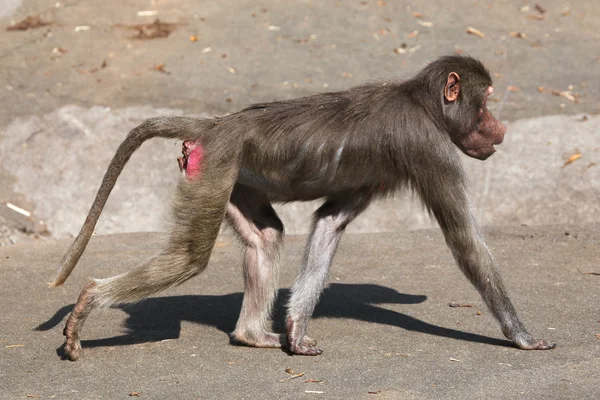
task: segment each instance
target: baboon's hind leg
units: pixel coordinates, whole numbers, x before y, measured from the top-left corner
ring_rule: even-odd
[[[238,183],[234,188],[227,210],[227,220],[237,234],[243,246],[243,267],[245,290],[241,311],[235,330],[231,334],[232,343],[258,347],[282,347],[282,338],[270,330],[272,308],[275,301],[278,288],[279,262],[284,232],[284,226],[264,193]],[[305,346],[311,346],[317,345],[310,338],[305,337]]]
[[[238,236],[243,246],[243,267],[245,290],[241,311],[235,330],[231,334],[232,343],[258,347],[281,347],[279,335],[269,331],[269,327],[272,308],[275,301],[278,281],[280,253],[284,231],[284,227],[265,194],[238,183],[234,188],[230,201],[227,207],[227,220]]]
[[[128,272],[111,278],[92,280],[84,287],[74,308],[68,319],[63,333],[66,337],[65,350],[67,357],[75,362],[81,355],[80,335],[84,322],[91,310],[98,306],[108,306],[120,302],[138,301],[167,288],[180,284],[203,271],[206,267],[223,218],[235,180],[237,170],[232,166],[217,168],[210,173],[196,179],[182,179],[178,187],[173,206],[173,225],[167,244],[159,254]]]

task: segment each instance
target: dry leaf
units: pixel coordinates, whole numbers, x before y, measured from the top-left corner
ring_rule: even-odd
[[[541,86],[540,85],[537,89],[539,93],[540,92],[541,93],[545,91],[545,87]]]
[[[561,13],[562,16],[568,16],[570,13],[570,8],[568,7],[564,9]]]
[[[13,25],[7,27],[6,30],[8,31],[33,29],[53,24],[50,22],[43,21],[39,15],[35,15],[33,16],[29,16]]]
[[[569,157],[565,162],[563,166],[563,168],[569,165],[582,157],[582,154],[577,150],[576,149],[576,153]]]
[[[433,22],[425,21],[417,21],[418,24],[425,27],[431,27],[433,26]]]
[[[287,368],[286,367],[285,372],[292,375],[294,375],[290,377],[282,380],[279,381],[281,382],[286,382],[292,379],[298,378],[304,376],[304,373],[295,373],[291,368]]]
[[[139,11],[135,14],[140,17],[149,16],[154,16],[158,14],[158,11],[154,10],[146,10],[144,11]]]
[[[520,92],[520,88],[515,86],[508,86],[507,89],[508,91],[515,92]]]
[[[232,74],[236,74],[237,72],[238,71],[234,68],[230,66],[227,66],[228,73],[229,71]]]
[[[130,397],[138,397],[140,396],[140,392],[132,392],[127,395]]]
[[[535,4],[535,8],[538,12],[542,13],[542,14],[546,12],[546,8],[545,10],[540,4]]]
[[[576,102],[577,104],[578,101],[576,95],[574,95],[569,91],[564,91],[552,90],[552,94],[556,96],[562,97],[568,99],[569,101]]]
[[[412,38],[416,37],[419,33],[419,31],[417,30],[415,30],[413,31],[408,34],[407,35],[408,38]]]
[[[543,42],[540,40],[538,39],[536,40],[531,43],[531,47],[533,47],[538,48],[536,47],[541,47],[543,46]]]
[[[449,307],[456,308],[462,307],[467,308],[469,308],[474,307],[470,304],[460,304],[455,302],[451,302],[450,304],[449,302]]]
[[[595,334],[595,337],[600,340],[600,334]]]
[[[125,25],[116,24],[115,26],[125,29],[132,30],[136,32],[132,38],[135,39],[146,40],[158,38],[164,38],[169,36],[176,28],[180,24],[172,23],[168,23],[162,22],[157,18],[154,22],[145,24]]]
[[[578,269],[578,273],[579,272],[582,274],[587,275],[591,275],[600,276],[600,272],[596,272],[592,271],[588,272],[584,272]]]
[[[468,27],[466,31],[469,34],[471,34],[483,39],[485,35],[480,31],[472,27]]]
[[[524,33],[520,32],[511,32],[508,34],[512,37],[520,38],[523,39],[524,39],[528,36]]]
[[[347,78],[352,78],[353,76],[353,74],[349,72],[343,72],[342,75],[342,77]]]
[[[424,15],[423,14],[418,12],[414,12],[413,15],[414,18],[422,18]]]
[[[377,5],[381,7],[382,7],[386,5],[386,2],[381,0],[379,0],[378,2],[377,0]]]
[[[417,46],[410,48],[408,50],[409,53],[413,53],[418,50],[422,47],[421,45],[417,45]]]
[[[153,69],[157,71],[168,75],[170,72],[166,70],[165,65],[166,64],[162,63],[154,66]]]
[[[545,19],[543,15],[535,14],[530,14],[526,17],[529,19],[540,21],[543,21]]]
[[[305,383],[322,383],[325,381],[321,380],[317,380],[309,379],[310,380],[305,380]]]
[[[189,41],[191,42],[195,42],[198,41],[198,37],[194,35],[193,35],[189,37]]]
[[[400,47],[394,49],[394,52],[398,54],[403,54],[407,52],[407,44],[403,42],[404,43],[401,43]]]

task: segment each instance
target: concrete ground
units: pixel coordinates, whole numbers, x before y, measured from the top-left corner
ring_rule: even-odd
[[[84,354],[80,362],[61,361],[64,321],[88,276],[108,277],[127,270],[156,252],[161,239],[155,234],[125,234],[94,237],[78,268],[63,287],[50,290],[47,286],[69,241],[23,244],[0,248],[2,275],[0,282],[0,398],[117,399],[139,394],[142,399],[299,399],[305,398],[362,399],[596,399],[600,397],[600,317],[598,313],[600,269],[600,224],[585,228],[569,226],[504,228],[485,232],[521,318],[533,334],[557,342],[557,348],[550,351],[522,351],[510,346],[474,289],[459,272],[438,230],[425,230],[409,233],[351,234],[344,237],[331,274],[331,285],[322,298],[308,331],[325,351],[318,357],[290,356],[279,349],[256,349],[229,345],[227,333],[233,329],[241,304],[243,287],[237,246],[229,236],[219,238],[208,269],[196,279],[138,304],[121,305],[90,314],[83,337]],[[282,264],[282,288],[289,287],[301,260],[303,237],[288,236]],[[275,319],[279,331],[283,318],[283,301],[288,289],[282,289]],[[452,301],[469,307],[449,308]],[[293,379],[287,368],[302,376]]]
[[[223,0],[211,3],[188,0],[68,1],[0,0],[0,333],[0,398],[124,399],[129,398],[240,398],[539,399],[594,399],[600,397],[598,289],[600,220],[600,52],[600,16],[596,1],[511,1],[311,1]],[[484,163],[464,158],[478,220],[487,228],[488,238],[520,315],[533,334],[558,342],[554,351],[526,352],[510,347],[476,293],[457,269],[438,230],[413,230],[432,226],[411,199],[399,198],[375,205],[350,226],[331,273],[331,284],[318,307],[309,331],[326,351],[319,358],[290,357],[283,351],[234,347],[227,342],[242,301],[241,262],[232,239],[226,233],[219,239],[208,271],[184,285],[141,303],[95,312],[86,325],[83,360],[76,363],[61,361],[62,325],[87,277],[107,277],[128,269],[155,252],[159,242],[157,234],[105,234],[161,230],[175,180],[180,143],[156,140],[143,146],[125,170],[105,210],[89,249],[65,287],[47,289],[64,250],[84,219],[111,156],[128,131],[148,117],[160,115],[223,115],[253,103],[343,89],[369,81],[408,78],[432,59],[453,52],[468,53],[482,60],[491,71],[496,87],[488,106],[510,129],[497,154]],[[281,299],[285,296],[300,263],[302,236],[288,236],[282,270]],[[278,207],[288,233],[304,233],[314,204]],[[23,30],[5,29],[38,14],[44,26]],[[280,331],[284,300],[280,300],[275,318]],[[135,36],[163,33],[172,30],[166,37],[140,39]],[[480,31],[483,37],[465,33],[470,26]],[[147,27],[157,18],[169,26]],[[286,368],[305,375],[292,379]],[[449,308],[451,301],[473,306]]]

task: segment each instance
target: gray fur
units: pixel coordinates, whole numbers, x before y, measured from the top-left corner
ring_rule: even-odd
[[[294,284],[288,308],[284,341],[291,353],[310,355],[321,354],[314,341],[305,335],[309,320],[323,290],[337,246],[346,226],[376,198],[393,194],[407,187],[413,191],[437,220],[460,268],[479,291],[508,338],[523,349],[549,349],[555,345],[531,336],[519,320],[500,279],[495,263],[471,212],[463,169],[455,147],[476,158],[485,159],[493,153],[493,145],[501,143],[505,129],[487,110],[485,105],[492,79],[481,63],[469,57],[449,56],[433,62],[414,78],[405,82],[369,84],[341,92],[321,94],[300,99],[254,105],[224,118],[202,119],[171,117],[149,119],[134,129],[120,146],[108,169],[82,230],[64,257],[54,285],[63,284],[83,252],[117,177],[132,154],[144,141],[153,137],[175,138],[195,142],[203,151],[199,177],[187,172],[189,161],[184,142],[184,157],[179,161],[183,172],[173,204],[173,222],[167,246],[157,256],[122,275],[90,282],[83,290],[65,328],[67,356],[74,360],[81,356],[80,331],[89,312],[95,307],[126,301],[137,301],[167,288],[180,284],[204,270],[224,216],[237,234],[243,247],[245,291],[240,317],[231,338],[233,342],[259,347],[279,347],[280,339],[268,326],[278,284],[278,268],[284,229],[270,203],[324,199],[324,204],[316,211],[300,274]],[[460,93],[454,98],[446,93]]]

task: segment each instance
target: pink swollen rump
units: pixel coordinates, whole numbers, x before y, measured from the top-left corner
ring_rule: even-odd
[[[196,145],[191,151],[189,155],[187,164],[186,173],[191,179],[199,175],[201,170],[201,164],[203,157],[203,150],[200,145]]]
[[[181,170],[184,171],[186,177],[191,179],[195,178],[200,175],[201,169],[201,165],[203,158],[203,149],[199,142],[191,141],[184,141],[182,147],[182,153],[183,157],[178,158],[179,165]]]

